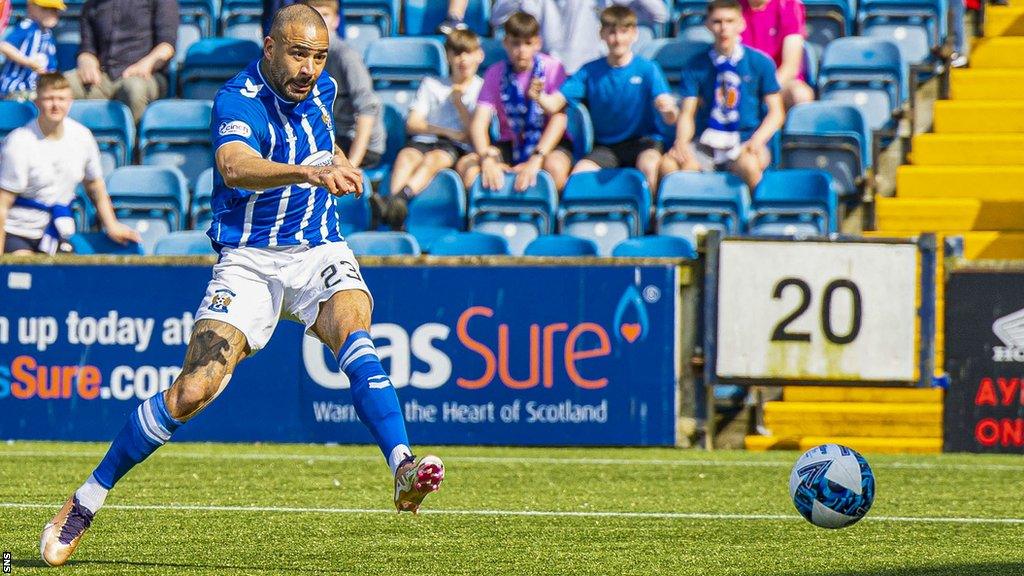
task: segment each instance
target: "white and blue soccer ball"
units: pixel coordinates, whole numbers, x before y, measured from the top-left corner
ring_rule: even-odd
[[[852,449],[836,444],[825,444],[809,450],[798,459],[791,472],[789,485],[791,497],[799,513],[812,524],[823,528],[836,529],[852,525],[865,516],[872,505],[875,493],[875,479],[872,471],[864,457]]]

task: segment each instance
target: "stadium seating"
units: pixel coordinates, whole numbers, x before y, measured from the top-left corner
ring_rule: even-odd
[[[837,196],[830,183],[831,178],[828,173],[820,170],[779,170],[766,172],[753,197],[749,227],[750,232],[755,235],[788,236],[802,237],[826,235],[837,231]]]
[[[613,257],[659,257],[697,259],[697,253],[692,243],[684,238],[672,236],[645,236],[636,238],[629,238],[616,245],[612,252]]]
[[[600,255],[609,255],[615,245],[625,238],[642,235],[646,231],[650,208],[650,193],[646,179],[637,169],[608,169],[571,175],[566,185],[558,212],[559,227],[562,233],[592,239],[598,244]]]
[[[213,165],[210,127],[212,112],[212,102],[207,100],[187,100],[167,99],[156,101],[149,105],[142,116],[139,128],[139,149],[141,162],[146,165],[159,165],[174,166],[181,170],[190,184],[194,188],[199,175]]]
[[[178,96],[178,77],[180,70],[184,63],[185,57],[191,46],[195,44],[203,38],[202,32],[198,26],[193,24],[183,23],[178,26],[175,53],[172,59],[167,66],[169,83],[168,90],[168,96],[173,97]]]
[[[143,255],[142,245],[132,242],[123,245],[115,242],[102,232],[80,232],[73,235],[69,240],[76,254],[85,255],[105,254],[114,255]]]
[[[469,229],[503,236],[508,241],[511,254],[521,255],[527,245],[538,236],[553,233],[555,213],[558,197],[554,183],[546,172],[542,171],[538,175],[536,184],[522,192],[514,190],[515,174],[506,174],[504,186],[500,189],[493,191],[485,188],[479,177],[469,191]]]
[[[466,195],[460,177],[452,170],[442,170],[434,178],[427,187],[409,203],[409,211],[406,223],[407,230],[415,237],[423,250],[430,252],[433,241],[451,232],[456,232],[465,230],[466,214]]]
[[[525,247],[524,255],[529,256],[573,257],[598,256],[598,246],[594,241],[584,238],[562,235],[547,235],[538,237]]]
[[[399,26],[400,0],[345,0],[344,5],[344,16],[346,24],[358,26],[361,30],[366,25],[371,25],[377,28],[380,32],[378,36],[398,36]],[[349,29],[346,25],[346,34]]]
[[[509,247],[507,242],[503,237],[492,234],[477,232],[453,232],[440,237],[431,243],[430,254],[437,256],[476,256],[499,255],[509,255]]]
[[[592,120],[586,106],[579,102],[571,101],[567,103],[566,110],[568,125],[566,131],[573,144],[573,160],[578,161],[585,157],[593,149],[594,135]]]
[[[779,168],[819,168],[831,173],[833,187],[840,197],[848,197],[863,189],[865,179],[869,177],[872,164],[872,141],[862,113],[857,107],[824,102],[812,102],[796,106],[789,111],[782,134],[782,150]]]
[[[346,236],[352,233],[368,230],[370,226],[371,212],[369,198],[373,191],[372,185],[367,175],[364,172],[363,181],[363,194],[357,198],[355,194],[347,194],[336,198],[335,202],[341,234]]]
[[[723,172],[704,173],[679,171],[668,175],[661,180],[655,215],[655,230],[658,234],[685,238],[694,246],[698,245],[700,236],[709,231],[717,230],[724,235],[738,235],[744,232],[750,209],[750,194],[745,184],[734,174]]]
[[[384,153],[379,166],[364,170],[364,174],[372,183],[379,183],[385,179],[400,150],[405,146],[406,142],[405,120],[400,110],[392,105],[386,103],[383,107],[383,119],[386,140]]]
[[[707,0],[674,0],[671,4],[672,20],[676,36],[691,28],[703,27],[706,13],[707,13]]]
[[[37,111],[33,104],[14,101],[0,100],[0,138],[4,137],[13,130],[26,124],[36,116]]]
[[[261,0],[221,0],[220,21],[220,27],[223,31],[233,24],[244,22],[261,22],[263,11],[263,6]]]
[[[481,47],[484,53],[484,58],[479,68],[479,73],[482,77],[484,73],[491,65],[506,59],[506,53],[501,39],[497,38],[480,37]]]
[[[72,200],[71,207],[76,226],[76,230],[80,232],[87,232],[92,230],[96,219],[96,211],[95,206],[88,197],[83,185],[79,183],[75,189],[75,198]]]
[[[357,256],[390,256],[403,255],[416,256],[420,255],[420,248],[416,238],[406,232],[376,231],[369,232],[357,232],[345,237],[348,245]]]
[[[136,229],[142,236],[146,253],[152,253],[157,240],[169,232],[183,229],[185,212],[188,200],[188,189],[186,180],[177,168],[166,166],[125,166],[117,169],[107,177],[107,188],[117,215],[122,222]]]
[[[652,41],[645,48],[643,56],[656,62],[660,65],[667,81],[674,86],[678,86],[681,81],[683,70],[691,58],[700,53],[707,53],[712,44],[683,38],[666,38]]]
[[[246,22],[236,22],[228,25],[223,32],[223,37],[250,41],[258,43],[262,43],[263,36],[262,33],[262,24],[258,21],[250,21]]]
[[[364,22],[357,20],[352,20],[346,19],[345,27],[345,42],[362,56],[370,44],[379,39],[385,36],[378,24],[373,22]]]
[[[198,230],[206,230],[209,226],[212,219],[212,208],[211,204],[213,187],[213,176],[214,168],[211,167],[203,171],[197,178],[195,182],[190,208],[190,220],[192,228]]]
[[[855,0],[804,0],[807,34],[807,43],[815,46],[819,54],[831,42],[838,38],[849,36],[853,33],[853,24],[855,19],[854,10]]]
[[[897,114],[907,99],[908,83],[908,72],[896,45],[886,40],[857,37],[847,37],[835,40],[826,47],[819,71],[818,86],[821,100],[837,103],[853,105],[861,110],[871,130],[893,129]]]
[[[859,0],[857,20],[861,35],[873,38],[889,40],[898,46],[906,64],[913,65],[924,63],[930,60],[946,36],[949,3],[945,0]]]
[[[183,98],[192,99],[212,99],[223,84],[243,69],[252,61],[260,57],[262,50],[260,45],[252,41],[227,38],[208,38],[199,41],[189,47],[177,77],[178,95]]]
[[[448,6],[448,0],[406,0],[403,6],[404,11],[402,16],[405,34],[412,36],[426,36],[436,34],[438,27],[447,16]],[[464,21],[468,28],[481,36],[490,36],[490,0],[469,0],[464,17]]]
[[[216,31],[219,9],[218,0],[178,0],[181,25],[190,26],[200,33],[200,37],[212,37]]]
[[[365,63],[373,78],[375,91],[383,101],[396,107],[404,117],[421,80],[425,76],[448,77],[448,68],[444,48],[440,41],[433,38],[415,37],[400,37],[396,38],[382,38],[371,43],[366,49]]]
[[[92,131],[99,147],[104,174],[108,175],[116,168],[130,164],[134,160],[135,124],[130,111],[126,105],[116,100],[76,100],[70,109],[69,117],[81,123]]]
[[[216,251],[212,247],[211,240],[204,231],[197,230],[171,232],[157,240],[153,253],[155,255],[215,255]]]

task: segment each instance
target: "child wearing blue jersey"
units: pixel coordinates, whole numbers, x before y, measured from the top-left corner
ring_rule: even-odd
[[[559,92],[544,98],[540,101],[548,112],[563,109],[567,100],[585,102],[593,118],[595,144],[592,151],[575,165],[573,173],[594,171],[604,168],[635,167],[643,172],[652,191],[656,190],[663,140],[659,119],[670,127],[677,121],[678,107],[660,68],[656,63],[633,54],[632,47],[637,39],[637,16],[629,7],[616,5],[602,10],[600,36],[608,48],[608,56],[587,63],[564,83]]]
[[[57,71],[56,47],[52,32],[66,6],[63,0],[30,0],[27,7],[28,17],[17,24],[4,41],[0,41],[0,53],[7,59],[0,71],[0,98],[26,100],[34,98],[37,76],[43,73]]]

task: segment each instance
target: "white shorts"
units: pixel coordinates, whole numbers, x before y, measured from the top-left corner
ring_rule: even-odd
[[[242,332],[247,339],[251,354],[265,347],[273,333],[280,317],[301,322],[309,334],[319,314],[320,304],[338,292],[348,290],[362,290],[373,300],[360,272],[356,258],[345,242],[332,242],[311,248],[307,246],[223,248],[220,259],[213,269],[213,276],[195,320],[211,319],[228,323]]]

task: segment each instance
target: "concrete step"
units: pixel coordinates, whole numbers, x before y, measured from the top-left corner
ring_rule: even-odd
[[[1024,53],[1024,37],[997,37],[989,38],[974,38],[970,52],[970,68],[984,69],[1007,68],[1024,69],[1024,58],[1019,57]]]
[[[985,37],[1014,36],[1024,36],[1024,8],[1015,7],[987,6],[985,9],[985,20],[984,33]]]
[[[929,134],[918,134],[913,139],[910,161],[914,166],[946,166],[961,165],[980,166],[1003,165],[1024,165],[1024,133],[1008,134],[979,133],[973,134]]]
[[[934,111],[934,132],[938,134],[976,134],[980,133],[1003,134],[1024,134],[1024,99],[1020,100],[940,100],[935,102]]]
[[[905,165],[898,168],[896,182],[897,197],[902,199],[919,198],[970,199],[1024,202],[1024,166],[991,165],[987,166],[915,166]],[[1024,221],[1019,228],[1024,229]]]
[[[976,100],[1024,100],[1024,69],[972,69],[954,69],[951,73],[951,96],[955,101]]]
[[[1017,260],[1024,260],[1024,233],[1006,232],[965,232],[961,234],[964,238],[964,257],[971,260],[988,259]]]
[[[910,403],[941,404],[943,397],[943,390],[936,388],[882,388],[839,386],[788,386],[783,388],[783,398],[785,402],[858,402],[881,403]]]
[[[789,437],[769,436],[746,436],[745,441],[746,449],[752,451],[783,450],[794,450],[805,451],[822,444],[834,443],[846,446],[865,454],[932,454],[942,452],[943,438],[887,437],[856,437],[840,436],[836,437],[822,436]]]
[[[919,234],[925,232],[941,232],[949,234],[959,231],[971,230],[990,231],[1024,231],[1024,199],[1020,202],[984,202],[974,199],[879,198],[876,202],[876,226],[879,231],[896,234]]]

